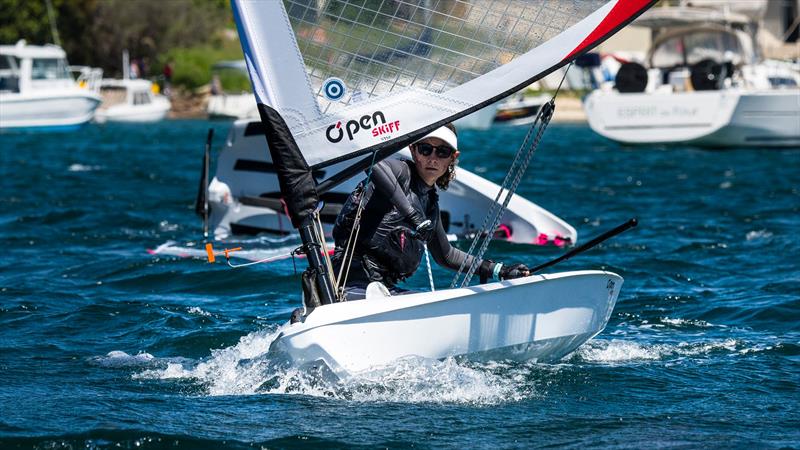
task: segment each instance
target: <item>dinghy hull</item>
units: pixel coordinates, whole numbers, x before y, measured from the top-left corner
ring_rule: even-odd
[[[541,275],[471,287],[325,305],[315,310],[302,322],[287,324],[270,348],[271,353],[287,358],[295,366],[326,365],[340,376],[358,372],[410,356],[437,359],[452,357],[464,357],[471,360],[506,360],[551,362],[560,359],[603,330],[611,314],[623,281],[617,274],[599,271],[582,271]]]

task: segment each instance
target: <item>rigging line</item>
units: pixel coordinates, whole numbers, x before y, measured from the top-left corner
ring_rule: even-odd
[[[360,229],[361,214],[364,207],[364,200],[371,177],[377,153],[375,150],[372,158],[366,178],[364,182],[356,215],[345,250],[339,275],[336,281],[337,293],[341,293],[343,298],[344,293],[344,289],[349,272],[353,257],[355,253],[356,240]],[[344,276],[342,278],[342,272],[344,272]]]
[[[483,239],[483,235],[488,228],[489,223],[497,213],[497,209],[499,206],[500,198],[508,186],[511,179],[511,175],[518,163],[523,148],[525,148],[534,130],[541,119],[542,109],[540,109],[535,119],[514,158],[508,172],[501,185],[500,189],[492,203],[480,227],[476,231],[475,236],[466,254],[472,255],[479,242]],[[468,259],[464,258],[451,283],[451,288],[454,288],[458,281],[459,276],[463,273],[465,268],[470,269],[476,261],[472,261],[469,268],[465,267]]]
[[[317,235],[317,239],[321,244],[322,249],[327,268],[327,274],[331,285],[335,285],[334,272],[332,265],[325,238],[321,220],[321,208],[314,214],[316,221],[315,234]]]
[[[424,246],[424,252],[426,260],[427,270],[430,284],[431,288],[431,292],[435,292],[435,287],[432,272],[432,268],[430,260],[429,251],[428,253],[427,243],[426,243],[422,245]]]
[[[570,61],[554,94],[550,101],[541,107],[538,113],[515,157],[499,191],[481,227],[477,232],[467,253],[473,256],[472,260],[461,284],[462,287],[467,285],[476,271],[489,244],[494,236],[493,232],[519,184],[550,120],[555,106],[555,99],[558,94],[570,68],[574,65]],[[451,288],[455,287],[467,262],[467,257],[462,262],[451,283]],[[528,146],[529,139],[538,125],[539,127],[532,144]],[[499,208],[499,199],[505,189],[506,191],[503,203]],[[480,241],[481,245],[479,251],[473,255],[473,251]],[[486,227],[491,220],[491,227]]]
[[[551,98],[551,101],[542,107],[546,110],[544,114],[542,122],[536,136],[521,165],[518,170],[503,204],[499,210],[492,225],[491,230],[495,229],[499,223],[500,217],[506,209],[512,195],[517,188],[528,165],[539,144],[544,132],[552,117],[552,113],[554,109],[554,102]],[[464,282],[462,283],[462,287],[468,285],[477,267],[476,262],[482,259],[485,252],[495,233],[487,233],[479,253],[475,255],[472,266],[465,276]]]

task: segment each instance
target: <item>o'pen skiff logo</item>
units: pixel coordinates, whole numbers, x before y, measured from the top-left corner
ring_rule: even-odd
[[[383,111],[376,111],[371,115],[363,115],[357,120],[349,120],[344,124],[340,121],[328,127],[326,131],[326,137],[329,142],[334,143],[340,142],[346,134],[350,141],[354,140],[354,135],[361,130],[371,130],[371,136],[376,137],[381,136],[381,140],[386,140],[391,137],[391,133],[399,131],[400,120],[387,123]]]
[[[322,89],[323,96],[330,101],[338,101],[342,99],[346,93],[346,88],[344,83],[341,79],[334,77],[330,77],[324,81]]]

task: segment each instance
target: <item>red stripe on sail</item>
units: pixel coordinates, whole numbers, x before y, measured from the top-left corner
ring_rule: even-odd
[[[642,12],[655,2],[654,0],[619,0],[612,8],[608,15],[602,21],[564,60],[568,60],[584,50],[592,46],[598,41],[603,39],[621,25]]]

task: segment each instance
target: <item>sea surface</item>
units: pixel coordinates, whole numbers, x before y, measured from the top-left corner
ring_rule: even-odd
[[[291,259],[237,269],[196,259],[148,254],[148,250],[171,241],[188,248],[202,246],[201,225],[193,210],[206,131],[215,128],[214,160],[230,124],[201,121],[167,121],[152,125],[93,125],[64,134],[0,134],[0,448],[528,448],[532,447],[683,448],[800,448],[800,150],[704,149],[689,147],[624,147],[597,136],[586,126],[551,124],[518,192],[576,226],[582,242],[635,216],[640,226],[549,270],[608,269],[626,279],[606,331],[556,364],[408,360],[340,382],[272,365],[265,352],[278,327],[300,303],[299,281]],[[498,128],[486,132],[460,132],[461,166],[500,183],[526,129]],[[496,260],[537,264],[559,256],[564,249],[493,243],[488,255]],[[297,241],[264,236],[239,242],[248,249],[290,249]],[[422,269],[406,286],[425,289],[428,278]],[[433,274],[443,287],[452,276],[436,266]]]

